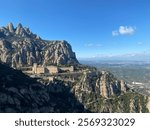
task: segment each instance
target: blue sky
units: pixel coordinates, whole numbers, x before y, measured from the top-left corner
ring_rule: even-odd
[[[124,56],[149,54],[150,52],[150,0],[1,0],[0,5],[0,26],[4,26],[11,21],[16,27],[17,23],[21,23],[25,26],[30,27],[33,33],[40,35],[43,39],[56,40],[66,40],[70,43],[78,58],[99,57]]]

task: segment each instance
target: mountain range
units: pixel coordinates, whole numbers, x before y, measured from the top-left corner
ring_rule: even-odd
[[[19,23],[15,29],[13,25],[14,24],[10,23],[5,27],[1,27],[0,30],[0,60],[10,65],[11,67],[16,68],[27,66],[32,66],[34,62],[35,63],[42,65],[55,65],[78,64],[78,60],[76,58],[75,54],[72,50],[71,46],[70,45],[67,41],[63,40],[62,41],[56,40],[50,40],[52,41],[47,40],[43,40],[38,36],[30,31],[29,28],[24,27]]]
[[[48,40],[44,40],[35,34],[32,33],[28,28],[24,27],[20,24],[15,28],[11,22],[5,27],[1,27],[0,30],[0,112],[150,112],[150,97],[140,94],[136,92],[132,89],[122,80],[118,80],[114,75],[109,72],[105,71],[99,71],[93,67],[88,66],[80,64],[77,59],[74,52],[73,52],[70,44],[66,40],[60,41],[56,40],[54,41]],[[28,67],[33,65],[34,62],[41,66],[45,65],[66,66],[70,65],[75,66],[76,70],[72,73],[67,73],[59,75],[55,75],[55,79],[53,81],[49,81],[45,80],[41,77],[37,78],[32,78],[23,73],[23,72],[17,68]]]

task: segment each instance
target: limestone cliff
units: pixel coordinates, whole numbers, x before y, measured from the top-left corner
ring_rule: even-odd
[[[98,72],[96,71],[86,72],[76,75],[69,76],[65,75],[63,78],[61,75],[59,80],[55,80],[51,82],[46,82],[38,81],[27,76],[20,71],[11,68],[4,64],[0,64],[0,112],[150,112],[150,102],[149,97],[130,91],[130,90],[123,81],[117,80],[111,73],[105,72]]]
[[[29,29],[24,27],[20,24],[15,28],[11,22],[5,27],[0,28],[0,112],[150,112],[150,98],[146,96],[140,94],[134,91],[129,89],[127,85],[123,80],[119,80],[114,77],[111,73],[104,71],[97,71],[95,68],[86,66],[79,64],[73,51],[69,43],[65,41],[51,41],[43,40],[37,35],[32,33]],[[13,69],[14,68],[18,68],[26,66],[32,66],[34,62],[40,65],[76,65],[76,72],[63,75],[56,75],[55,80],[50,82],[44,81],[43,82],[44,78],[40,77],[40,82],[27,76],[20,71]],[[8,67],[12,66],[13,68]]]
[[[124,93],[129,89],[124,81],[120,80],[122,81],[117,80],[111,73],[104,71],[100,72],[95,71],[91,72],[87,72],[87,73],[85,72],[82,76],[80,82],[79,81],[75,87],[76,91],[92,92],[98,95],[100,95],[105,98],[109,98],[113,96],[117,96]]]
[[[41,65],[51,65],[49,64],[57,65],[78,64],[75,54],[72,50],[72,48],[68,42],[63,40],[61,41],[56,40],[50,41],[41,39],[40,37],[30,31],[29,28],[23,27],[20,23],[15,29],[12,23],[10,23],[5,27],[1,27],[0,30],[0,61],[4,62],[15,68],[18,68],[24,66],[30,66],[34,64],[32,63],[37,63]]]
[[[119,80],[114,77],[111,73],[105,71],[99,72],[95,71],[93,72],[89,72],[85,73],[79,77],[75,85],[73,86],[72,91],[76,96],[79,101],[83,104],[85,108],[90,110],[92,112],[150,112],[150,102],[149,97],[142,95],[130,90],[127,85],[123,80]]]

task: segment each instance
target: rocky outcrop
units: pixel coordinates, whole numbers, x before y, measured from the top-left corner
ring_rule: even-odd
[[[5,27],[10,31],[8,32],[14,33],[15,30],[13,25],[14,24],[10,23]]]
[[[150,97],[148,97],[147,101],[148,99],[147,107],[150,113]]]
[[[0,64],[0,113],[3,112],[54,112],[90,112],[86,110],[85,110],[83,105],[78,101],[72,93],[70,93],[70,88],[66,85],[62,84],[64,83],[60,81],[55,81],[52,83],[47,84],[49,85],[44,85],[34,79],[31,78],[22,73],[21,71],[15,70],[11,68],[4,64]],[[57,87],[61,87],[61,91],[54,91]]]
[[[44,82],[41,80],[40,82],[25,75],[20,71],[11,68],[4,64],[0,64],[0,112],[139,112],[149,112],[149,106],[150,102],[149,97],[133,92],[129,91],[127,86],[123,82],[118,80],[111,74],[107,72],[86,72],[77,76],[71,77],[69,81],[65,75],[64,77],[68,80],[63,79],[57,80],[52,81],[54,82]],[[70,80],[73,78],[75,80]]]
[[[95,71],[91,72],[86,72],[82,75],[81,76],[77,82],[76,85],[73,86],[73,91],[77,98],[84,106],[86,108],[92,112],[138,112],[149,112],[149,101],[147,96],[141,95],[137,93],[130,91],[130,90],[127,86],[127,85],[123,80],[119,80],[114,77],[111,73],[104,71],[100,72]]]
[[[58,40],[51,41],[43,40],[38,36],[30,31],[29,28],[24,27],[20,24],[18,24],[16,28],[14,28],[12,23],[10,23],[5,27],[0,28],[0,60],[8,64],[14,68],[17,68],[25,66],[30,66],[34,64],[32,63],[36,63],[40,65],[61,65],[74,64],[78,64],[75,54],[72,50],[72,48],[68,42],[64,41],[56,41]]]
[[[82,65],[78,64],[75,54],[72,49],[69,43],[65,41],[50,41],[44,40],[35,34],[32,33],[29,29],[24,27],[19,23],[15,29],[12,23],[10,23],[5,27],[0,28],[0,112],[150,112],[150,98],[146,96],[139,94],[133,90],[130,90],[127,85],[123,80],[119,80],[114,77],[111,73],[104,71],[99,72],[95,68]],[[78,65],[74,67],[76,67],[77,73],[66,75],[59,75],[54,78],[56,80],[49,82],[41,80],[43,79],[33,79],[27,76],[20,71],[13,68],[18,68],[26,66],[32,66],[34,62],[40,65]],[[13,67],[12,69],[8,65]]]
[[[77,88],[75,85],[76,90],[74,91],[81,91],[88,92],[90,91],[98,95],[100,95],[105,98],[110,98],[112,96],[117,96],[125,92],[129,89],[124,81],[120,80],[122,81],[117,80],[111,73],[104,71],[100,72],[87,72],[87,73],[85,72],[80,81],[79,83],[78,81]]]

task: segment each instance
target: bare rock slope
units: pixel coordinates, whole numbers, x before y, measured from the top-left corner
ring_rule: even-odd
[[[73,87],[73,91],[77,98],[84,106],[84,107],[92,112],[138,112],[136,113],[143,112],[150,112],[149,97],[147,96],[142,95],[138,93],[133,90],[131,90],[123,80],[119,80],[114,77],[111,73],[102,71],[103,72],[96,72],[98,71],[90,73],[85,73],[79,77],[76,83]]]
[[[86,112],[88,111],[84,109],[84,107],[76,98],[71,92],[70,94],[70,88],[66,85],[64,84],[60,81],[56,81],[47,85],[44,85],[37,81],[24,74],[20,71],[9,67],[8,65],[1,63],[0,64],[0,113],[3,112],[7,112],[5,113],[12,112],[24,112],[22,113],[29,112],[33,112],[31,113],[38,112]],[[61,91],[57,92],[52,92],[51,89],[54,89],[58,87],[61,86]]]
[[[110,73],[105,71],[99,72],[95,68],[79,64],[74,52],[72,50],[70,44],[65,41],[51,41],[43,40],[37,35],[32,33],[28,28],[24,27],[20,24],[15,28],[11,22],[5,27],[0,28],[0,112],[150,112],[150,101],[149,97],[139,94],[133,90],[130,90],[126,83],[122,80],[118,80]],[[40,65],[75,65],[77,73],[66,75],[58,75],[54,81],[48,82],[42,81],[42,77],[40,82],[35,79],[33,79],[19,71],[12,68],[18,68],[26,66],[32,66],[34,62]]]
[[[130,92],[128,87],[121,81],[117,80],[113,75],[107,72],[103,73],[98,71],[96,74],[88,73],[84,73],[73,78],[75,82],[71,82],[62,80],[55,80],[44,85],[36,80],[29,77],[24,74],[20,71],[12,69],[8,65],[0,63],[0,112],[149,112],[150,108],[149,107],[149,97],[141,95],[135,92]],[[63,78],[67,78],[66,76]]]
[[[62,40],[62,41],[55,40],[51,41],[41,39],[40,37],[30,31],[29,28],[23,27],[20,23],[15,29],[12,23],[10,23],[5,27],[1,27],[0,30],[0,61],[4,62],[15,68],[18,68],[24,66],[30,66],[34,64],[32,63],[37,63],[41,65],[61,65],[74,64],[78,64],[75,54],[72,50],[71,46],[70,45],[67,41]]]

